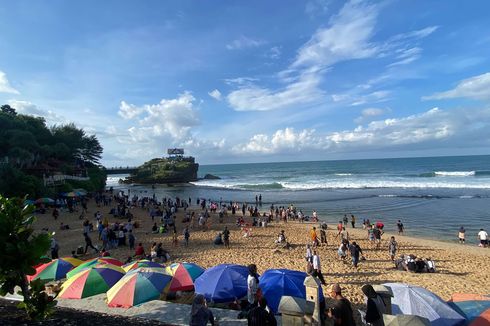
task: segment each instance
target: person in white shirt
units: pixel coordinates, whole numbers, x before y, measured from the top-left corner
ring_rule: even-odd
[[[247,278],[247,299],[250,306],[255,306],[257,301],[257,292],[259,288],[259,281],[257,272],[257,268],[255,264],[251,264],[248,266],[249,274]]]
[[[321,281],[322,285],[326,285],[326,283],[323,277],[321,270],[321,266],[320,259],[315,249],[313,252],[313,259],[312,257],[313,263],[313,276],[318,277],[319,280]]]
[[[478,238],[480,241],[480,245],[478,245],[486,248],[488,245],[488,234],[484,229],[480,229],[479,233],[478,234]]]

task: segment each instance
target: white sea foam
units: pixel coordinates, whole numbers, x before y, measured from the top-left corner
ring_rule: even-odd
[[[437,171],[433,173],[437,176],[441,176],[460,177],[473,176],[475,175],[475,171]]]
[[[337,173],[334,175],[339,176],[350,176],[353,174],[349,173]]]
[[[458,178],[457,180],[449,179],[446,180],[442,179],[423,180],[425,181],[416,180],[362,179],[336,179],[316,181],[311,180],[285,181],[275,182],[280,185],[286,190],[304,190],[327,189],[352,189],[375,188],[417,188],[421,189],[432,188],[443,188],[460,189],[464,188],[471,189],[490,189],[490,183],[464,180]],[[257,189],[262,185],[266,188],[271,183],[254,183],[243,180],[233,180],[234,182],[223,180],[208,180],[204,181],[193,182],[196,186],[201,186],[230,189],[246,189],[251,186]]]

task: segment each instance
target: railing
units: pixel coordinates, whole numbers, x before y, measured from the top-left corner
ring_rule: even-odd
[[[53,175],[51,176],[43,176],[44,186],[54,186],[64,184],[66,180],[87,181],[91,179],[88,177],[83,177],[71,175]]]

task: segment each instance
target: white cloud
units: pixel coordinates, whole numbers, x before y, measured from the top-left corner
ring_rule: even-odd
[[[134,126],[128,129],[129,135],[133,142],[151,142],[154,138],[170,136],[174,140],[181,140],[187,137],[191,128],[200,124],[196,109],[193,104],[195,99],[190,92],[185,92],[175,99],[163,99],[157,104],[138,106],[122,101],[118,114],[127,119],[131,119],[138,118],[138,126]]]
[[[421,98],[424,100],[440,99],[459,98],[463,97],[467,98],[483,100],[490,100],[490,72],[462,80],[454,89],[443,92],[436,93],[432,95],[423,97]]]
[[[220,101],[222,100],[222,96],[221,92],[217,89],[214,90],[210,92],[208,92],[208,95],[217,100]]]
[[[388,101],[391,94],[391,91],[383,90],[373,91],[368,93],[364,92],[367,89],[362,87],[360,88],[356,88],[347,93],[339,94],[332,94],[331,97],[333,101],[339,103],[343,103],[347,105],[356,106],[368,104],[373,103],[378,103]]]
[[[273,46],[275,47],[271,47],[267,52],[265,56],[270,59],[276,60],[280,58],[282,51],[281,46]]]
[[[10,100],[6,102],[19,113],[27,115],[30,115],[44,118],[48,125],[60,124],[69,123],[68,119],[56,113],[51,110],[45,110],[40,108],[35,104],[28,101],[16,100]]]
[[[386,109],[378,108],[367,108],[362,110],[361,115],[353,121],[357,124],[361,124],[373,119],[377,117],[385,114],[392,111],[388,108]]]
[[[438,26],[429,26],[422,29],[412,31],[405,33],[398,34],[394,36],[390,39],[390,42],[409,39],[415,39],[415,40],[424,38],[430,35],[434,32],[440,27]]]
[[[235,152],[239,154],[281,154],[304,151],[321,150],[332,152],[354,152],[380,149],[403,148],[407,150],[428,147],[468,146],[469,142],[473,142],[475,146],[489,146],[488,137],[490,132],[488,126],[490,122],[490,109],[472,110],[461,109],[457,110],[444,110],[435,108],[425,112],[405,117],[373,121],[366,126],[359,126],[355,129],[325,133],[320,133],[314,130],[305,129],[297,132],[292,128],[278,130],[270,136],[263,134],[258,134],[251,137],[248,142],[236,147]],[[376,116],[383,113],[377,109],[369,109],[363,112],[367,115]]]
[[[329,4],[330,0],[308,0],[305,6],[305,13],[312,18],[324,14],[328,11]]]
[[[412,48],[398,50],[397,53],[399,53],[396,57],[396,59],[400,59],[399,60],[387,66],[389,67],[393,67],[392,66],[409,64],[409,63],[413,62],[421,57],[422,49],[419,47],[410,47]]]
[[[265,41],[250,38],[242,35],[237,39],[234,40],[225,46],[229,50],[238,50],[248,48],[258,47],[266,43]]]
[[[0,93],[7,93],[20,95],[20,92],[11,86],[9,82],[5,73],[1,71],[0,72]]]
[[[121,101],[120,106],[118,113],[119,115],[125,119],[132,119],[144,112],[144,108],[138,107],[134,105],[126,103],[125,101]]]
[[[341,9],[339,13],[331,18],[328,28],[320,28],[306,44],[300,49],[292,67],[316,65],[328,66],[340,61],[365,58],[374,56],[377,52],[377,48],[375,44],[368,42],[374,33],[374,28],[378,12],[378,8],[376,6],[363,3],[359,1],[350,1]]]
[[[319,84],[321,80],[320,76],[315,73],[308,73],[304,72],[297,80],[283,88],[278,90],[272,90],[265,88],[261,88],[257,86],[250,85],[231,92],[227,97],[230,106],[237,111],[265,111],[289,107],[300,104],[312,103],[318,100],[323,96],[323,92],[319,88]]]

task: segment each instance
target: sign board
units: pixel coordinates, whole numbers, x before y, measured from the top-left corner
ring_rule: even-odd
[[[184,149],[182,148],[170,148],[167,150],[168,154],[169,155],[184,155]]]

